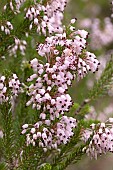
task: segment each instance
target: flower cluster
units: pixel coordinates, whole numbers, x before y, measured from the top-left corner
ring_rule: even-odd
[[[15,43],[15,44],[8,47],[9,49],[9,55],[11,56],[15,55],[13,56],[16,56],[18,50],[19,52],[20,50],[21,55],[25,55],[25,53],[27,42],[24,40],[20,40],[17,38],[16,37],[14,41]]]
[[[112,125],[113,121],[113,118],[109,118],[109,121],[105,123],[100,123],[96,125],[94,124],[91,125],[91,129],[88,130],[88,129],[84,131],[82,138],[86,143],[88,139],[92,136],[92,139],[91,139],[89,144],[88,147],[87,147],[82,150],[85,150],[87,154],[93,158],[93,156],[96,160],[97,158],[97,156],[103,154],[105,154],[107,152],[113,152],[113,123]]]
[[[35,124],[31,127],[30,126],[32,125],[25,124],[22,126],[23,130],[22,129],[22,134],[25,134],[26,132],[27,147],[29,144],[33,144],[34,147],[36,144],[40,147],[42,147],[44,151],[45,151],[52,148],[57,149],[57,146],[61,144],[66,144],[70,139],[72,135],[73,137],[73,133],[72,129],[76,127],[77,125],[76,119],[75,119],[71,117],[63,116],[59,122],[55,124],[50,120],[45,119],[42,121],[40,121]],[[44,126],[45,124],[45,127],[42,127],[42,125]]]
[[[56,36],[47,37],[45,41],[45,44],[40,44],[37,49],[39,55],[44,56],[46,57],[48,62],[44,65],[39,63],[37,59],[36,58],[31,61],[31,67],[33,68],[34,74],[30,76],[27,80],[28,81],[32,81],[35,79],[36,83],[30,85],[29,87],[29,91],[28,95],[32,98],[27,102],[27,106],[33,103],[33,108],[35,108],[40,109],[43,102],[44,105],[43,110],[44,113],[46,111],[50,113],[50,117],[51,119],[55,119],[55,117],[59,117],[59,113],[64,114],[64,112],[69,111],[69,109],[72,104],[71,98],[69,94],[65,94],[71,84],[76,75],[78,76],[78,80],[79,79],[84,77],[88,70],[95,72],[98,68],[99,63],[94,54],[91,53],[87,51],[83,51],[86,47],[86,41],[85,39],[88,33],[86,31],[82,30],[77,30],[79,31],[73,32],[75,38],[71,39],[67,39],[66,37],[66,33],[61,34],[57,34]],[[58,50],[62,48],[64,50]]]
[[[103,28],[101,28],[101,20],[97,18],[92,20],[88,19],[83,20],[81,23],[81,27],[82,27],[86,28],[85,27],[90,29],[91,35],[91,48],[95,50],[96,49],[100,49],[104,46],[107,46],[113,42],[113,35],[111,33],[113,29],[113,24],[110,18],[108,17],[104,19],[103,24]]]
[[[14,75],[9,79],[9,88],[11,89],[12,95],[13,95],[17,96],[19,92],[21,83],[20,82],[16,74],[12,74]]]
[[[52,56],[56,56],[54,60],[54,67],[59,68],[59,72],[63,72],[64,73],[64,77],[68,77],[70,81],[74,78],[74,75],[71,74],[71,72],[77,72],[78,78],[79,79],[84,77],[88,71],[90,71],[94,72],[98,70],[98,65],[100,65],[99,61],[97,60],[95,55],[94,54],[87,51],[86,50],[86,46],[87,42],[86,41],[88,34],[89,33],[84,30],[79,30],[75,31],[75,28],[71,25],[69,25],[70,35],[67,35],[65,31],[64,32],[63,34],[56,34],[55,36],[47,37],[44,44],[40,44],[37,48],[38,54],[42,56],[46,56],[48,62],[51,62]],[[70,70],[70,76],[66,76],[67,70]]]
[[[50,71],[49,73],[49,68],[50,64],[48,63],[45,64],[45,66],[39,63],[37,59],[36,58],[31,61],[31,65],[34,71],[37,71],[37,75],[36,73],[30,76],[27,80],[28,82],[33,80],[36,79],[36,83],[29,86],[29,91],[28,95],[32,97],[31,98],[27,103],[27,106],[33,103],[33,108],[37,108],[37,110],[40,110],[42,108],[42,112],[49,114],[51,120],[54,120],[56,117],[59,118],[59,113],[64,114],[64,112],[69,111],[69,107],[72,105],[72,101],[70,95],[65,93],[66,90],[59,86],[60,84],[61,75],[60,77],[58,74],[59,79],[58,84],[56,77],[55,79],[53,74],[53,77]],[[54,73],[54,75],[57,68],[58,67],[54,67],[53,71]],[[47,72],[44,74],[45,70]],[[65,88],[65,86],[67,85],[63,84]],[[41,115],[42,113],[39,115],[43,118]],[[63,79],[62,77],[62,81],[64,81]],[[41,106],[43,105],[43,109]],[[51,68],[50,68],[51,70],[53,69]]]
[[[7,21],[5,25],[1,25],[1,30],[3,33],[4,31],[6,35],[9,35],[11,31],[12,29],[13,31],[13,24],[12,26],[11,22]]]
[[[8,2],[10,3],[8,3],[4,6],[4,10],[6,10],[9,6],[10,8],[14,13],[15,14],[16,14],[20,13],[20,9],[21,7],[24,3],[25,2],[27,1],[25,0],[13,0],[15,1],[11,0]]]
[[[0,79],[0,104],[4,102],[7,102],[8,101],[8,97],[6,95],[7,88],[5,84],[5,78],[6,80],[5,76],[1,76]]]
[[[19,80],[16,74],[14,74],[9,78],[4,77],[6,76],[1,76],[0,79],[0,104],[4,103],[2,102],[7,102],[7,101],[12,99],[13,96],[17,96],[19,92],[20,88],[20,84],[21,85]],[[10,89],[10,93],[9,91]]]
[[[44,65],[35,58],[29,62],[34,72],[27,80],[29,83],[28,90],[28,94],[31,98],[26,104],[28,107],[31,103],[33,108],[41,111],[38,117],[38,122],[29,129],[28,124],[23,125],[23,129],[22,134],[26,133],[27,145],[31,144],[35,145],[38,141],[38,145],[44,148],[57,148],[57,144],[58,145],[62,143],[66,144],[67,142],[73,134],[73,130],[76,126],[76,119],[70,117],[64,116],[66,112],[69,112],[69,110],[72,105],[72,100],[70,96],[67,92],[68,88],[72,84],[72,80],[77,77],[79,79],[83,78],[89,70],[90,71],[95,72],[98,68],[99,63],[94,54],[86,51],[86,41],[88,33],[84,30],[79,30],[75,31],[73,24],[75,23],[76,19],[72,19],[68,29],[69,34],[64,30],[62,34],[58,33],[53,36],[47,37],[44,44],[39,44],[37,47],[37,51],[39,55],[46,58],[46,62]]]
[[[100,27],[100,21],[99,19],[95,19],[91,27],[92,27],[91,40],[91,45],[93,49],[97,49],[102,48],[102,47],[107,45],[113,42],[113,37],[111,33],[111,32],[113,29],[113,25],[110,19],[111,18],[105,18],[104,21],[104,27],[103,31]]]
[[[45,36],[47,31],[50,33],[48,34],[50,34],[54,32],[60,33],[63,32],[62,23],[64,7],[66,6],[67,2],[67,0],[50,0],[50,1],[44,4],[40,2],[40,3],[33,6],[29,8],[28,9],[26,13],[26,18],[28,18],[31,22],[29,29],[30,28],[31,30],[34,24],[37,28],[37,31],[40,35],[41,31]]]

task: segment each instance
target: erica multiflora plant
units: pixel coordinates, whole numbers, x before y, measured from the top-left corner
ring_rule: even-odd
[[[99,68],[100,63],[94,53],[88,51],[87,49],[89,32],[76,28],[76,18],[72,19],[67,26],[63,25],[64,10],[67,4],[67,0],[53,0],[13,1],[9,1],[5,2],[0,16],[1,20],[0,22],[1,30],[0,29],[1,46],[0,50],[1,62],[0,91],[0,95],[1,127],[3,134],[0,141],[2,154],[0,156],[1,168],[6,169],[56,169],[54,170],[64,169],[73,161],[77,162],[81,158],[83,154],[87,153],[93,157],[97,158],[97,155],[110,151],[113,152],[113,146],[112,142],[113,138],[112,127],[113,118],[109,118],[108,122],[102,123],[97,120],[90,120],[86,119],[86,114],[90,113],[90,102],[97,99],[100,95],[104,95],[105,90],[109,89],[112,82],[113,69],[112,64],[112,58],[108,63],[99,80],[95,83],[93,88],[89,90],[86,97],[81,104],[74,102],[69,92],[74,82],[78,83],[89,74],[97,72]]]

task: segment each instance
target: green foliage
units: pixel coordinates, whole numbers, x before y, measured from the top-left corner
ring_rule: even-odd
[[[0,170],[7,170],[6,167],[7,166],[3,163],[0,163]]]
[[[74,162],[76,162],[81,159],[81,158],[83,154],[82,150],[84,147],[84,145],[82,145],[74,148],[73,149],[70,153],[69,153],[66,155],[65,156],[61,162],[58,162],[56,166],[52,166],[52,169],[55,170],[62,170],[66,168],[67,166],[71,164],[74,159]]]
[[[107,93],[108,89],[110,89],[112,82],[113,84],[113,78],[112,80],[113,74],[113,60],[111,57],[111,60],[107,63],[106,67],[103,72],[99,80],[96,82],[95,83],[93,87],[89,92],[88,96],[89,100],[93,100],[98,99],[96,98],[104,95]]]
[[[15,141],[16,143],[15,139],[13,125],[12,114],[11,110],[11,106],[8,104],[4,104],[6,105],[1,106],[0,111],[2,115],[3,125],[3,135],[4,133],[2,143],[3,155],[5,160],[7,164],[7,167],[10,169],[14,167],[16,165],[12,164],[15,162],[13,162],[15,157],[16,152],[15,147]]]

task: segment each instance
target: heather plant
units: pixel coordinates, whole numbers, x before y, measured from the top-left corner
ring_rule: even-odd
[[[66,0],[13,0],[1,2],[0,25],[0,95],[0,126],[1,130],[0,147],[0,169],[19,170],[38,170],[62,170],[72,163],[78,162],[85,153],[96,160],[99,155],[109,152],[113,152],[113,118],[109,117],[104,123],[91,116],[91,110],[92,102],[101,99],[101,96],[105,96],[107,91],[112,87],[113,75],[112,56],[106,65],[99,79],[94,84],[92,88],[88,89],[87,93],[83,98],[81,102],[72,100],[70,92],[74,81],[77,85],[89,74],[95,74],[99,69],[101,64],[95,55],[95,54],[88,50],[88,43],[89,33],[83,29],[77,29],[76,26],[77,19],[73,17],[68,24],[64,25],[64,11],[68,1]],[[77,89],[75,89],[75,93],[77,93]]]

